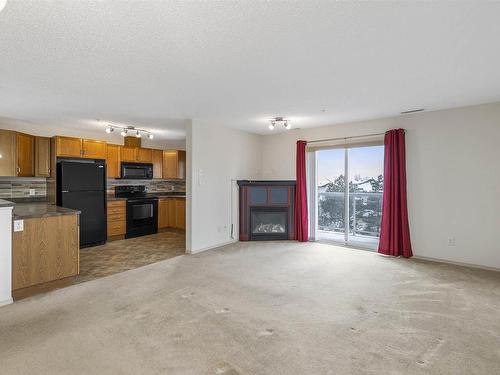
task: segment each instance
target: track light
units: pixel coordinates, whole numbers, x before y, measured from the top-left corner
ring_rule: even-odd
[[[276,117],[274,118],[269,120],[270,122],[269,126],[268,126],[270,130],[274,130],[277,123],[280,124],[284,124],[282,125],[286,128],[285,129],[289,130],[291,129],[291,125],[290,120],[286,119],[282,117]]]
[[[153,139],[153,134],[148,130],[137,128],[134,126],[125,126],[106,121],[108,124],[105,129],[105,132],[108,134],[112,133],[116,129],[120,132],[121,136],[126,137],[130,131],[131,135],[136,135],[134,136],[141,139],[143,132],[145,136],[146,136],[150,139]]]

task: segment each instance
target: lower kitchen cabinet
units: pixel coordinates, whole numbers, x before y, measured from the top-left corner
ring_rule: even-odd
[[[185,229],[185,216],[186,218],[185,209],[185,198],[179,198],[169,197],[167,198],[160,198],[159,203],[158,226],[161,230],[161,228],[169,228]]]
[[[185,213],[186,209],[185,198],[175,198],[176,222],[175,228],[184,229],[186,228],[186,215]]]
[[[16,290],[73,276],[79,274],[79,237],[78,214],[37,218],[24,219],[24,231],[13,232],[12,265],[12,289]]]
[[[108,238],[116,236],[124,236],[126,233],[126,200],[118,200],[116,201],[109,201],[107,204],[107,234]]]

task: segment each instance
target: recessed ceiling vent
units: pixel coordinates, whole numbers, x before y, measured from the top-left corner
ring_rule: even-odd
[[[417,109],[411,110],[400,112],[401,115],[409,114],[414,113],[421,112],[425,110],[422,108],[421,109]]]

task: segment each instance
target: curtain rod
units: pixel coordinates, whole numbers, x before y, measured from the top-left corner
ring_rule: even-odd
[[[306,141],[307,144],[312,143],[316,143],[341,140],[346,140],[351,139],[368,137],[373,136],[379,136],[384,135],[388,132],[383,132],[385,133],[379,133],[363,135],[358,136],[342,137],[336,138],[322,139],[318,140]]]

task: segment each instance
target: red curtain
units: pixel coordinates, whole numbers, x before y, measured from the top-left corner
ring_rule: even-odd
[[[386,132],[384,142],[385,149],[384,162],[384,187],[380,239],[378,252],[385,255],[398,256],[402,256],[409,259],[412,255],[407,208],[406,162],[405,157],[405,133],[404,129],[395,129]]]
[[[308,241],[308,212],[307,203],[306,180],[306,146],[307,142],[299,140],[296,147],[296,183],[295,206],[295,235],[297,240],[301,242]]]

